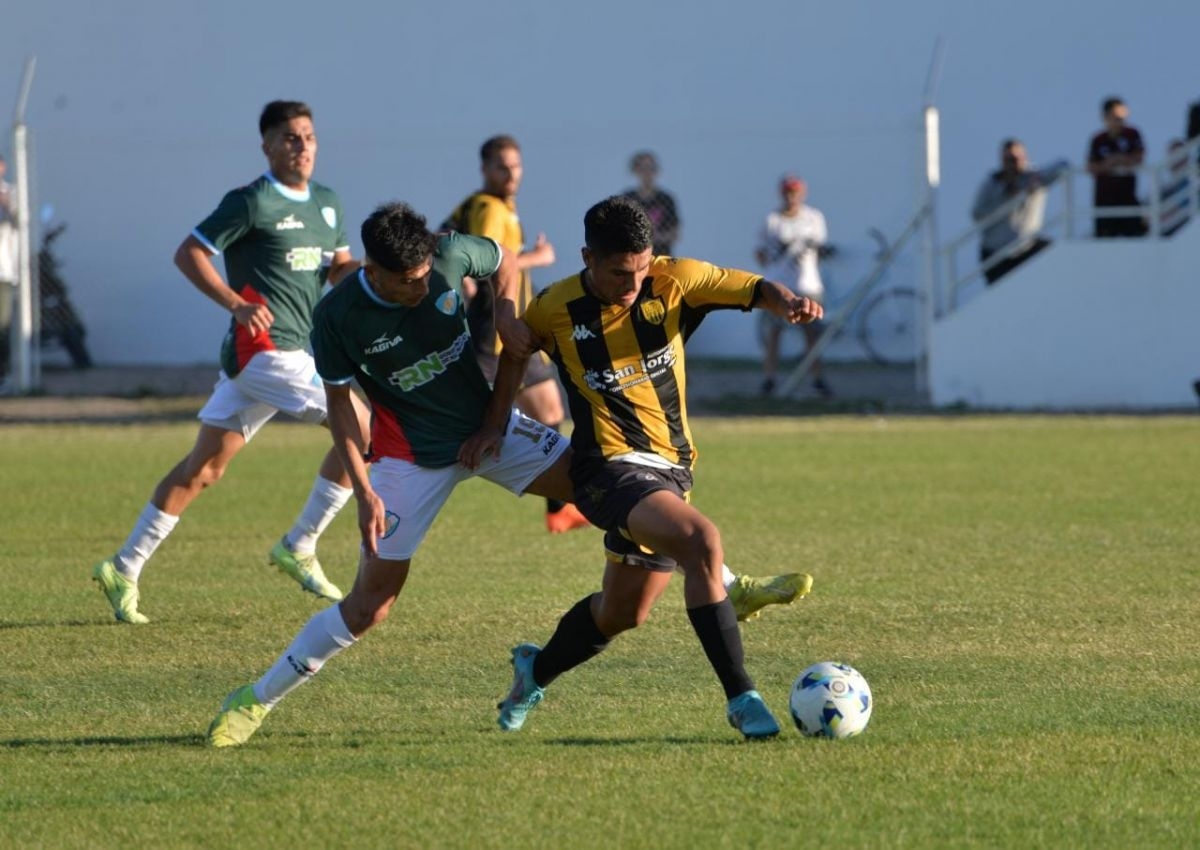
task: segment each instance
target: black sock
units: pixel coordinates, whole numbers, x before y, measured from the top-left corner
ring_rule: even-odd
[[[734,608],[727,598],[720,602],[687,609],[688,616],[707,656],[725,691],[728,700],[755,687],[744,667],[744,650]]]
[[[546,498],[546,514],[554,514],[559,512],[564,508],[567,503],[556,499]],[[557,431],[561,431],[562,420],[557,423],[547,423],[548,427],[552,428]]]
[[[599,631],[590,609],[591,594],[578,602],[561,618],[558,626],[550,640],[533,661],[533,679],[542,687],[546,687],[558,676],[596,656],[607,647],[610,640]]]

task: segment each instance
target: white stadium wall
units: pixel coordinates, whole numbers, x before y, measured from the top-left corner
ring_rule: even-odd
[[[1026,409],[1130,409],[1194,407],[1197,401],[1191,384],[1200,376],[1200,230],[1195,221],[1170,240],[1113,239],[1060,242],[1005,277],[951,315],[938,321],[932,332],[929,376],[932,400],[938,407],[962,403],[972,407]]]

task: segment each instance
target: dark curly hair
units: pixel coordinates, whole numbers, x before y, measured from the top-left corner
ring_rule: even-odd
[[[584,216],[585,244],[594,255],[601,257],[623,253],[641,253],[652,246],[652,224],[641,206],[634,201],[621,196],[611,196],[591,207]]]
[[[421,216],[405,203],[392,202],[381,205],[363,222],[360,233],[365,252],[368,258],[386,270],[395,273],[402,273],[419,267],[432,256],[438,237],[429,231],[425,217]]]

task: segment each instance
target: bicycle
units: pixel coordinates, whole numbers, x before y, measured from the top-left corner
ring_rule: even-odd
[[[887,287],[889,268],[875,287],[876,291],[854,309],[847,321],[837,327],[830,345],[835,345],[840,341],[851,340],[875,363],[888,366],[910,366],[923,354],[922,341],[918,332],[925,296],[913,287],[901,284]],[[838,292],[837,287],[827,283],[825,305],[827,324],[850,302],[853,292]],[[782,334],[780,341],[780,358],[786,360],[803,356],[805,350],[801,334]],[[877,264],[888,251],[890,244],[882,232],[872,227],[867,234],[877,245],[872,260]],[[758,328],[760,346],[765,344],[766,324],[760,321]],[[831,250],[825,253],[825,260],[835,261],[841,252]],[[827,264],[822,270],[824,274],[828,269]]]

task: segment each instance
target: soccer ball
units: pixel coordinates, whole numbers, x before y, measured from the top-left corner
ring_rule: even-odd
[[[793,684],[790,699],[790,710],[796,726],[803,735],[838,739],[847,738],[861,733],[867,726],[872,713],[873,701],[869,685],[863,676],[849,665],[832,662],[820,662],[809,667],[800,674]]]

